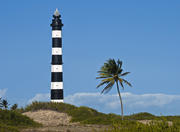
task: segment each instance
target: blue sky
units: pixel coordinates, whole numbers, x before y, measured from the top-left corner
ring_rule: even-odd
[[[166,0],[154,0],[148,1],[140,0],[136,1],[130,0],[125,1],[117,0],[112,1],[104,0],[96,0],[86,1],[82,0],[70,1],[61,0],[45,1],[40,0],[22,1],[24,0],[14,1],[7,0],[1,2],[0,7],[0,58],[1,62],[0,69],[0,95],[8,99],[11,104],[17,103],[21,106],[26,104],[33,99],[47,100],[50,89],[50,73],[51,51],[51,29],[50,25],[54,9],[58,8],[62,16],[62,20],[64,24],[63,33],[64,91],[65,99],[68,103],[72,103],[76,105],[84,105],[92,107],[104,112],[111,112],[120,113],[120,109],[110,109],[114,107],[109,107],[105,111],[105,102],[93,103],[100,99],[98,93],[102,90],[95,87],[100,82],[96,80],[97,72],[104,62],[109,58],[122,59],[124,70],[132,72],[126,78],[133,84],[133,88],[126,87],[122,92],[124,97],[125,113],[127,114],[144,111],[150,112],[154,114],[179,114],[180,104],[180,77],[179,79],[180,71],[180,51],[180,1],[176,0],[172,1]],[[116,96],[116,87],[110,92],[102,97],[108,99],[109,96]],[[140,106],[136,105],[139,100],[137,98],[148,95],[148,97],[139,102]],[[83,98],[86,95],[85,102],[80,103],[79,99]],[[145,106],[146,102],[152,102],[151,105]],[[117,97],[113,103],[116,106]],[[157,103],[166,100],[158,106]],[[128,99],[136,101],[135,102],[127,101]],[[128,107],[131,103],[135,106]],[[94,98],[96,94],[97,98]]]

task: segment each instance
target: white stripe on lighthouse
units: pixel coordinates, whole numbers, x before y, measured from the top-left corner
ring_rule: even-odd
[[[61,30],[52,30],[52,38],[61,38],[62,37],[61,34]]]
[[[63,89],[63,82],[51,82],[51,89]]]
[[[62,55],[62,48],[52,48],[52,55]]]
[[[63,70],[62,69],[62,65],[51,65],[51,72],[62,72]]]
[[[52,102],[63,103],[64,102],[63,99],[51,99]]]

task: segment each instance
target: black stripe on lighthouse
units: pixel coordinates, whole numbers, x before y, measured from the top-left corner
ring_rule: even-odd
[[[52,55],[52,60],[51,64],[54,65],[62,65],[62,55]]]
[[[63,80],[62,75],[63,77],[62,72],[51,72],[51,82],[63,82]]]
[[[62,41],[61,30],[63,25],[60,18],[61,17],[57,9],[56,10],[53,16],[54,18],[51,25],[52,27],[52,54],[51,71],[51,101],[54,102],[63,102],[63,76],[62,63],[63,65],[62,58]]]
[[[52,47],[60,47],[61,49],[62,45],[62,38],[52,38]]]
[[[56,89],[52,89],[51,92],[51,99],[56,100],[60,99],[63,100],[63,89],[58,90]]]

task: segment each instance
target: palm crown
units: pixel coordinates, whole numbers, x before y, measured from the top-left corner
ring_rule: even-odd
[[[116,83],[120,82],[119,83],[122,87],[124,90],[124,86],[123,83],[128,84],[126,85],[132,86],[128,81],[122,78],[124,76],[130,73],[131,72],[127,72],[121,73],[123,72],[122,65],[122,61],[121,61],[118,59],[117,63],[114,59],[110,59],[102,66],[100,71],[98,71],[99,75],[100,76],[96,78],[99,79],[104,79],[100,81],[102,82],[96,87],[98,88],[103,85],[106,84],[107,84],[105,88],[102,90],[102,94],[104,92],[106,93],[110,91],[113,86],[116,81]]]

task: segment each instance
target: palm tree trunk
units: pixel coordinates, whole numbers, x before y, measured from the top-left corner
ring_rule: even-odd
[[[116,82],[117,86],[117,90],[118,92],[121,105],[121,111],[122,121],[123,119],[123,105],[121,96],[119,87],[118,82],[117,80]]]

